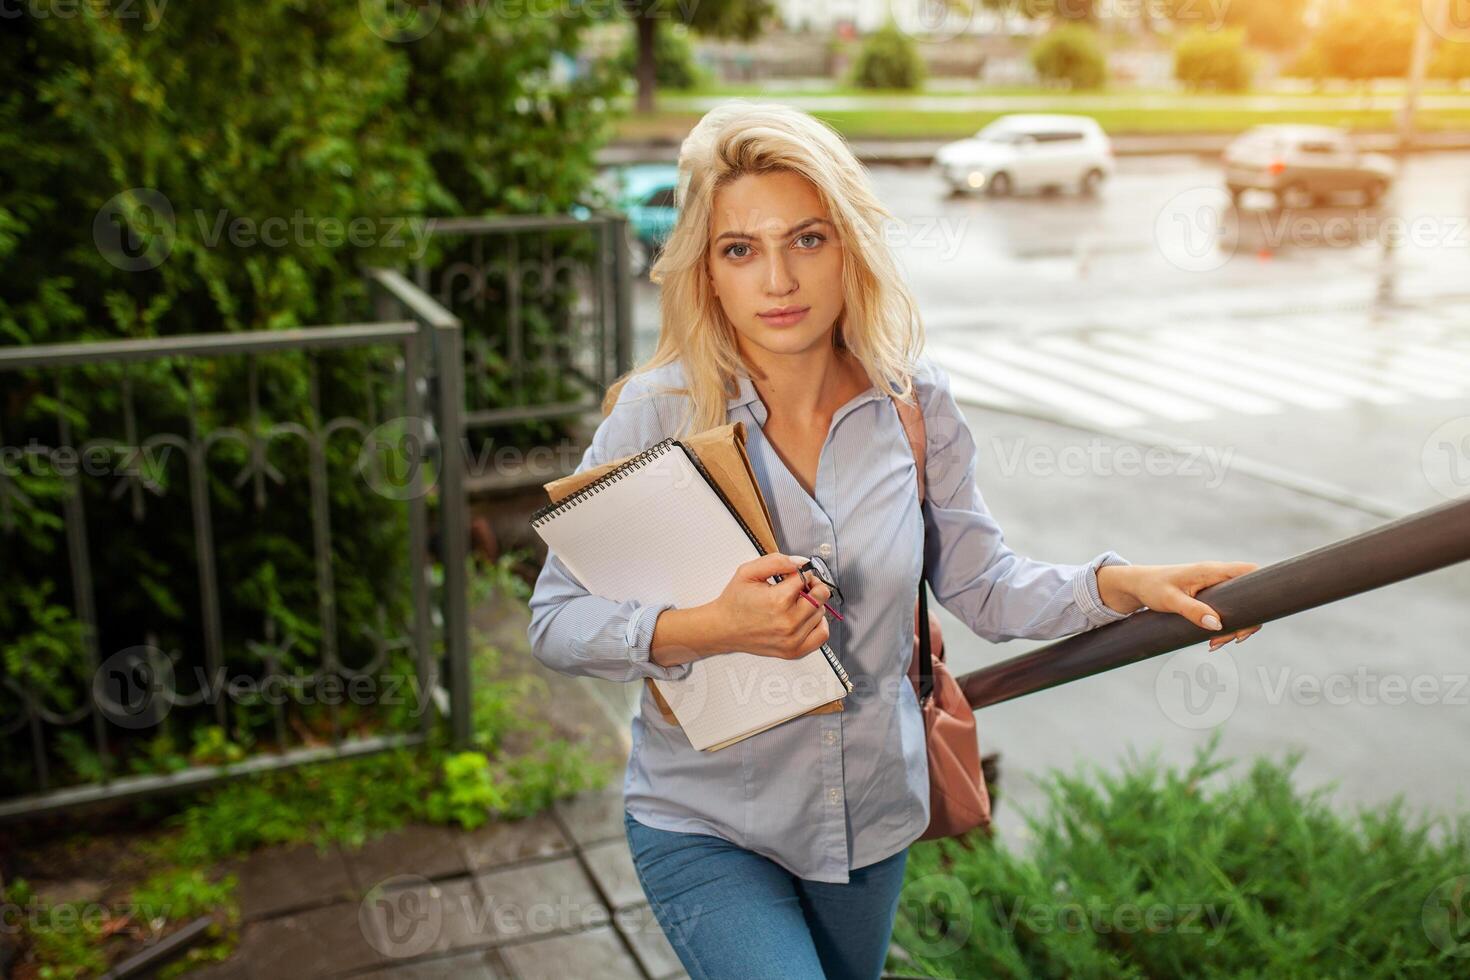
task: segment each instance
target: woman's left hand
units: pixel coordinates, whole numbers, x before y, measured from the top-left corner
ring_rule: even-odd
[[[1178,613],[1201,628],[1214,632],[1222,629],[1222,624],[1215,610],[1195,597],[1198,592],[1210,586],[1257,569],[1257,563],[1206,561],[1186,564],[1162,565],[1108,565],[1098,570],[1099,592],[1105,603],[1115,610],[1131,612],[1144,605],[1154,611]],[[1260,624],[1231,631],[1210,639],[1209,646],[1212,651],[1233,640],[1240,642],[1260,629]]]

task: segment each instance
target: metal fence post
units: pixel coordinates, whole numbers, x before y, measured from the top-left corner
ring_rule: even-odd
[[[633,319],[631,303],[631,271],[627,240],[628,220],[623,213],[610,215],[614,274],[613,279],[615,330],[615,377],[622,375],[631,369],[633,358]],[[603,383],[610,383],[613,379],[608,377]]]
[[[440,456],[440,533],[444,571],[442,608],[446,655],[449,663],[451,730],[455,746],[465,747],[472,735],[471,682],[468,645],[468,596],[467,567],[469,535],[464,488],[463,426],[463,339],[459,321],[434,325]]]

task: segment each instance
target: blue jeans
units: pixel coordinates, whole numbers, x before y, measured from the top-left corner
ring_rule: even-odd
[[[729,978],[785,978],[801,980],[877,980],[884,966],[903,880],[908,848],[873,864],[850,871],[848,884],[830,883],[798,878],[768,858],[713,835],[667,831],[646,826],[624,811],[627,837],[640,884],[662,929],[692,980],[725,980]]]

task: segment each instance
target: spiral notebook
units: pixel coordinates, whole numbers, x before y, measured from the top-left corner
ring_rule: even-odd
[[[764,553],[757,539],[691,450],[672,437],[655,444],[562,500],[544,506],[531,517],[532,526],[581,585],[590,592],[618,601],[669,602],[681,608],[710,602],[721,594],[737,566]],[[854,688],[831,647],[824,644],[799,659],[789,660],[736,652],[700,658],[681,681],[653,680],[695,749],[715,750],[749,737],[849,693]]]

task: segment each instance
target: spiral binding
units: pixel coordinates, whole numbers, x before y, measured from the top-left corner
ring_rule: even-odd
[[[566,497],[543,506],[532,514],[530,520],[532,527],[538,528],[575,506],[582,500],[597,493],[621,479],[630,472],[661,456],[674,447],[674,438],[667,438],[638,453],[610,471]]]

